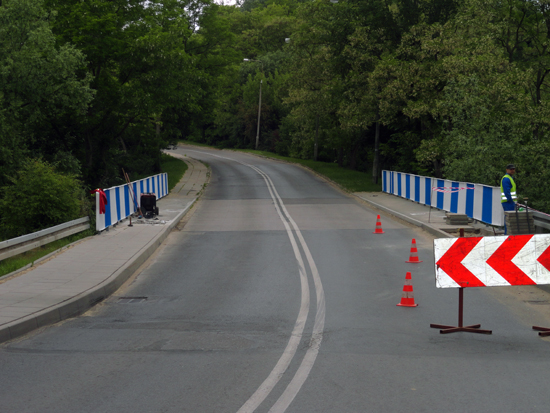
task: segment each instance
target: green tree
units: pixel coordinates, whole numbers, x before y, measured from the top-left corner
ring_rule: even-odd
[[[93,105],[83,116],[71,115],[61,119],[43,134],[42,144],[48,147],[48,138],[53,134],[58,140],[70,135],[70,147],[81,161],[86,182],[94,186],[121,183],[121,166],[131,173],[145,173],[158,172],[160,151],[173,136],[183,112],[196,113],[203,95],[204,78],[201,66],[200,50],[207,49],[210,37],[200,33],[203,16],[214,6],[210,1],[153,0],[146,3],[139,0],[92,0],[84,2],[73,0],[48,0],[48,6],[64,17],[55,23],[55,31],[60,42],[72,41],[87,56],[89,73],[93,76],[92,86],[97,92]]]
[[[39,159],[29,159],[24,162],[21,168],[11,180],[11,184],[1,188],[0,210],[1,234],[2,238],[7,239],[34,232],[76,219],[87,214],[86,197],[79,180],[74,176],[61,174],[51,165]]]
[[[90,78],[81,70],[85,64],[84,55],[68,43],[55,44],[55,38],[51,30],[51,24],[55,19],[55,15],[44,10],[42,0],[7,0],[0,5],[0,171],[0,185],[6,185],[8,176],[14,174],[21,164],[28,148],[33,147],[36,140],[35,129],[69,113],[81,113],[86,110],[93,96],[93,91],[89,88]]]

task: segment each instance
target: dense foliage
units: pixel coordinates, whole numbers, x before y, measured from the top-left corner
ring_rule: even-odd
[[[56,172],[54,167],[40,160],[30,160],[24,162],[16,177],[12,179],[12,185],[4,187],[0,204],[2,212],[0,237],[8,239],[21,235],[30,233],[67,222],[83,216],[87,206],[87,198],[78,180],[73,176]]]
[[[550,191],[545,184],[550,178],[550,108],[547,89],[550,70],[550,5],[547,1],[519,0],[383,0],[245,0],[236,6],[216,4],[209,0],[1,0],[0,9],[0,186],[9,187],[29,156],[55,166],[57,173],[77,175],[88,188],[122,183],[121,170],[142,175],[160,170],[160,149],[181,139],[231,148],[255,148],[259,113],[259,149],[286,155],[335,163],[347,168],[374,172],[375,180],[383,168],[498,186],[505,164],[516,163],[518,188],[539,209],[550,211]]]

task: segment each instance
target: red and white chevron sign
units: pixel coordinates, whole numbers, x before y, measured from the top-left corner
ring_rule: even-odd
[[[538,234],[534,235],[501,236],[493,237],[472,237],[436,239],[434,245],[436,284],[437,288],[449,288],[495,286],[550,284],[550,234]]]

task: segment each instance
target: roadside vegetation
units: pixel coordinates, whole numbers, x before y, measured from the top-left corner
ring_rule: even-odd
[[[179,159],[166,154],[161,154],[161,171],[168,174],[168,188],[170,192],[181,179],[185,173],[188,168],[187,164],[183,161]]]
[[[513,0],[361,0],[332,2],[328,0],[239,0],[236,5],[217,4],[212,0],[4,0],[0,2],[0,195],[5,200],[30,161],[51,166],[60,183],[66,176],[78,180],[82,192],[124,184],[123,169],[133,178],[161,173],[161,150],[181,140],[223,148],[254,150],[312,163],[311,168],[323,168],[326,175],[344,172],[349,190],[363,189],[362,179],[379,182],[381,169],[385,169],[498,186],[506,164],[516,163],[518,193],[529,198],[531,207],[550,212],[550,87],[550,6],[547,1]],[[1,232],[12,232],[12,223],[0,207]],[[44,218],[49,224],[56,219],[53,212]],[[72,211],[73,198],[65,207]],[[255,146],[259,125],[259,146]]]
[[[72,243],[96,234],[94,220],[91,220],[91,228],[87,230],[53,242],[21,254],[0,261],[0,277],[22,268],[28,265],[32,265],[35,261],[51,253],[61,249]],[[161,171],[168,173],[169,191],[179,182],[187,169],[187,164],[181,160],[165,154],[161,154]],[[92,204],[91,199],[83,200],[89,208]],[[71,221],[63,215],[60,220],[63,222]],[[14,210],[14,219],[18,221],[20,218]],[[40,175],[34,175],[35,179],[39,179]],[[74,198],[72,202],[76,202],[80,198]],[[20,215],[22,216],[29,213],[25,212]],[[41,164],[41,168],[46,167]],[[51,173],[52,169],[47,169]],[[44,209],[46,212],[50,209]],[[141,179],[139,177],[134,179]]]

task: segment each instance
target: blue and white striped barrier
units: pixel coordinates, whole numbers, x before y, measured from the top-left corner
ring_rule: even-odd
[[[107,198],[107,203],[104,214],[100,214],[100,194],[96,192],[96,230],[101,231],[110,226],[115,224],[136,211],[140,202],[141,194],[146,193],[154,193],[158,199],[168,195],[168,178],[166,172],[137,181],[131,182],[132,188],[131,192],[128,184],[114,187],[103,190]],[[135,201],[132,199],[132,191],[135,199]]]
[[[467,183],[427,177],[404,173],[384,170],[382,176],[383,192],[395,195],[426,205],[453,213],[465,214],[474,219],[491,225],[504,226],[504,215],[501,200],[500,188],[478,184]]]

